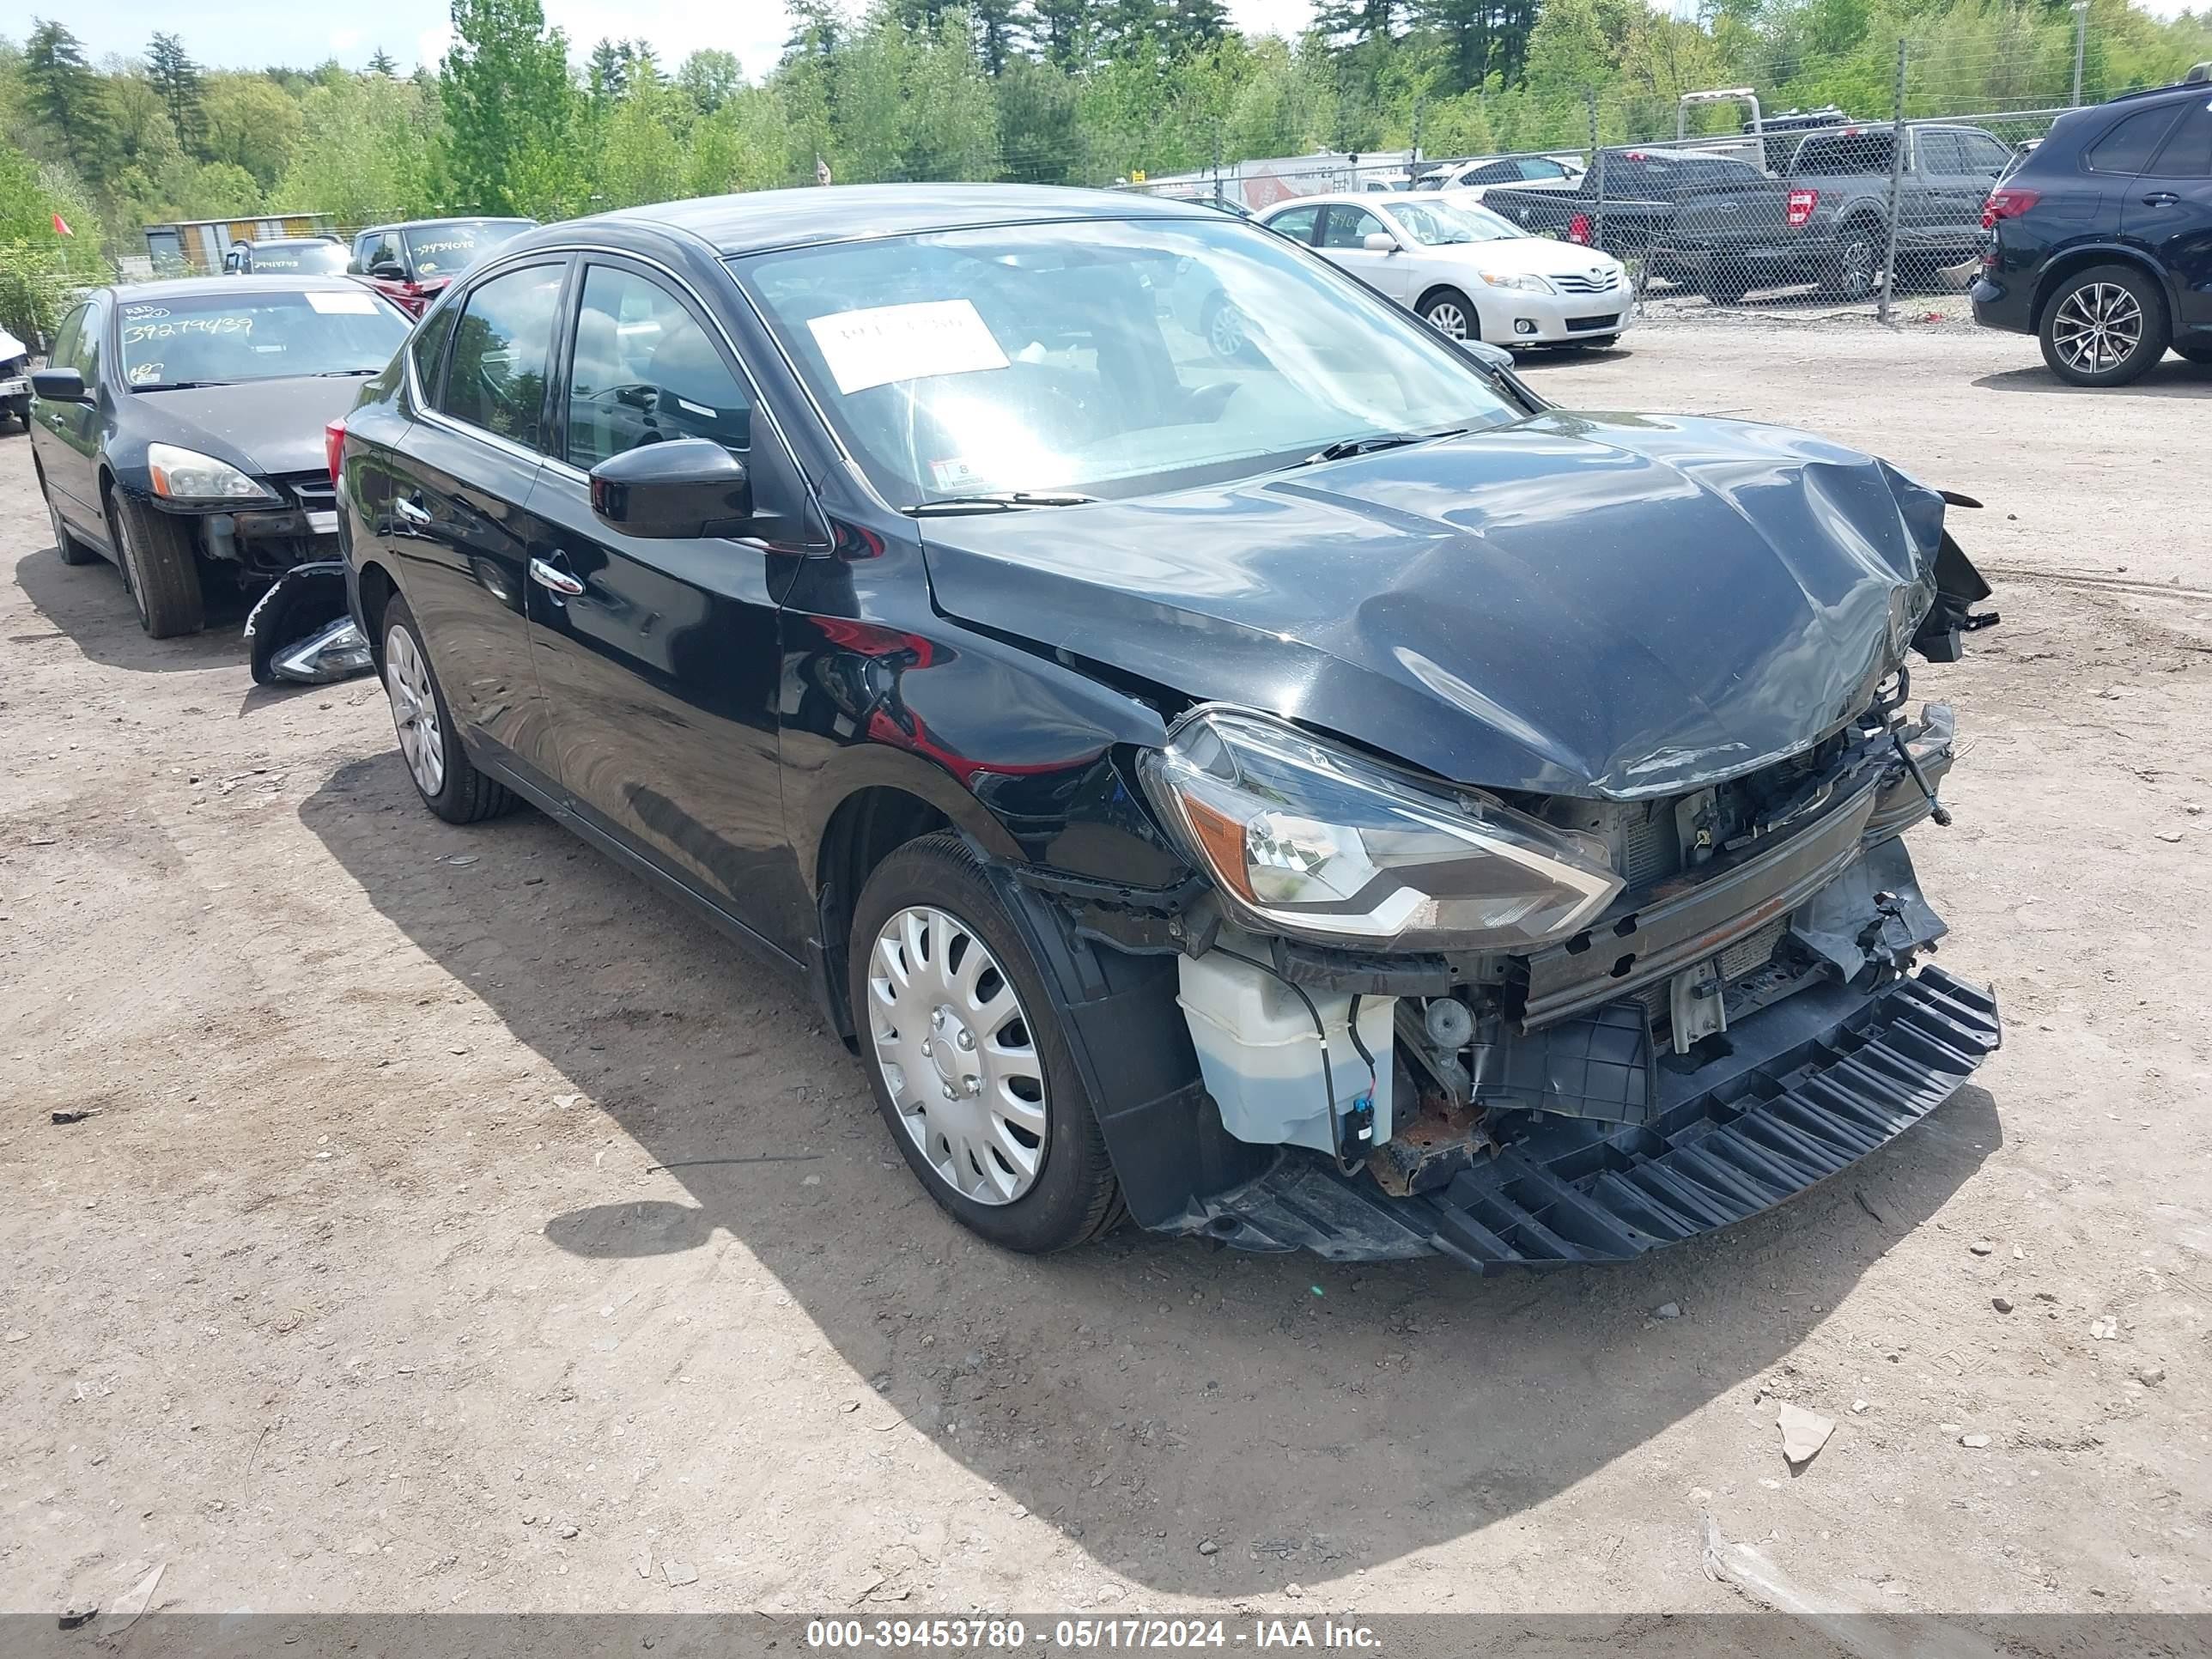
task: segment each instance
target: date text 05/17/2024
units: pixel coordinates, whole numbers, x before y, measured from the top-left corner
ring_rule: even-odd
[[[932,1650],[1009,1652],[1034,1642],[1054,1650],[1155,1650],[1242,1648],[1260,1650],[1307,1649],[1379,1650],[1381,1640],[1369,1626],[1353,1621],[1322,1618],[1254,1618],[1242,1623],[1218,1619],[1066,1618],[1034,1626],[1018,1619],[824,1620],[810,1621],[805,1631],[808,1649],[833,1651]]]

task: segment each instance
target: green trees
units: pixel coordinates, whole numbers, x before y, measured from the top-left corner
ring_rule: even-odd
[[[576,56],[536,0],[452,0],[453,50],[410,73],[380,48],[362,69],[209,70],[194,61],[186,33],[155,33],[140,62],[94,69],[66,26],[38,19],[20,47],[0,39],[0,159],[27,199],[69,201],[73,270],[102,241],[113,254],[142,252],[141,225],[166,219],[319,209],[344,222],[469,211],[558,216],[672,197],[814,184],[818,156],[841,183],[954,178],[1088,184],[1316,150],[1422,147],[1431,155],[1582,144],[1592,94],[1607,139],[1671,135],[1679,94],[1718,85],[1754,85],[1771,107],[1834,103],[1869,118],[1887,111],[1900,33],[1911,40],[1912,112],[1927,115],[2063,103],[2071,85],[2072,18],[2059,0],[1710,0],[1693,17],[1640,0],[1322,0],[1302,39],[1239,34],[1221,0],[798,0],[779,61],[744,63],[726,49],[702,49],[665,71],[649,40],[605,38]],[[2212,52],[2212,18],[2199,10],[2163,21],[2122,0],[2091,0],[2084,91],[2092,99],[2168,79]]]
[[[201,137],[204,123],[202,74],[198,67],[188,55],[179,35],[157,32],[152,36],[146,57],[149,79],[168,114],[173,131],[182,144],[196,143]]]
[[[440,87],[445,127],[440,173],[453,210],[556,218],[576,210],[584,196],[580,157],[577,155],[578,94],[569,78],[566,36],[547,27],[538,0],[453,0],[451,17],[455,40],[442,62]]]
[[[21,72],[29,112],[48,127],[58,140],[61,155],[83,179],[96,179],[105,172],[111,123],[104,88],[88,64],[76,36],[58,22],[36,20],[23,51]]]

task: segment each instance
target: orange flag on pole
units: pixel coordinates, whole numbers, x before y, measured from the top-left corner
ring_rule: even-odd
[[[58,211],[52,214],[52,224],[56,234],[64,236],[73,236],[73,232]]]

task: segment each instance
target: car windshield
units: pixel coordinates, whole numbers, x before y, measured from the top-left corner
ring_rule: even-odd
[[[339,274],[344,270],[348,258],[347,251],[336,243],[317,240],[256,245],[251,252],[252,268],[255,272],[278,274]]]
[[[901,507],[988,493],[1027,492],[1126,496],[1267,471],[1343,442],[1506,422],[1522,415],[1490,379],[1409,317],[1277,236],[1209,216],[1202,220],[1092,221],[945,232],[766,253],[731,261],[845,443],[885,497]]]
[[[1393,204],[1388,211],[1409,237],[1425,246],[1475,243],[1522,238],[1529,234],[1485,209],[1471,204],[1463,206],[1442,203]]]
[[[486,222],[444,222],[414,226],[404,232],[410,260],[416,277],[456,275],[534,225],[530,221],[500,221]]]
[[[315,290],[247,291],[246,278],[224,293],[120,302],[118,322],[124,377],[135,390],[154,390],[185,384],[217,384],[307,376],[373,373],[385,367],[406,337],[410,322],[396,307],[363,286]]]

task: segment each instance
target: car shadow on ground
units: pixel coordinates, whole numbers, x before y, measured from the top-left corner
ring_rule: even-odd
[[[720,1230],[742,1242],[853,1368],[934,1443],[1104,1565],[1158,1591],[1228,1597],[1331,1577],[1463,1536],[1555,1497],[1617,1459],[1645,1455],[1667,1428],[1733,1389],[1745,1406],[1745,1468],[1784,1473],[1771,1418],[1758,1422],[1747,1385],[1789,1357],[1888,1249],[1932,1215],[2002,1143],[1993,1100],[1971,1086],[1905,1136],[1802,1200],[1729,1232],[1626,1266],[1484,1279],[1437,1261],[1348,1268],[1304,1257],[1249,1257],[1127,1230],[1092,1247],[1044,1260],[1012,1256],[974,1240],[932,1205],[898,1158],[851,1057],[822,1024],[804,989],[536,813],[457,830],[421,811],[396,753],[348,763],[301,805],[300,817],[380,913],[616,1122],[685,1193],[517,1218],[579,1259],[652,1258],[708,1249]],[[1732,1485],[1738,1470],[1683,1469],[1680,1486]],[[480,855],[464,871],[439,860],[462,846]],[[1693,1514],[1684,1510],[1684,1559],[1694,1560]]]
[[[2136,381],[2120,386],[2100,387],[2077,386],[2061,380],[2043,365],[1994,372],[1973,380],[1973,386],[1993,391],[2073,396],[2134,396],[2201,398],[2212,389],[2212,364],[2201,364],[2168,355]]]
[[[79,567],[64,565],[51,544],[20,557],[15,568],[15,580],[40,615],[56,630],[73,641],[87,659],[107,666],[146,672],[188,671],[243,665],[246,651],[240,635],[247,606],[234,594],[210,594],[207,605],[207,627],[199,634],[161,641],[151,640],[139,625],[134,604],[116,567],[101,557]],[[46,636],[29,634],[15,644]]]

